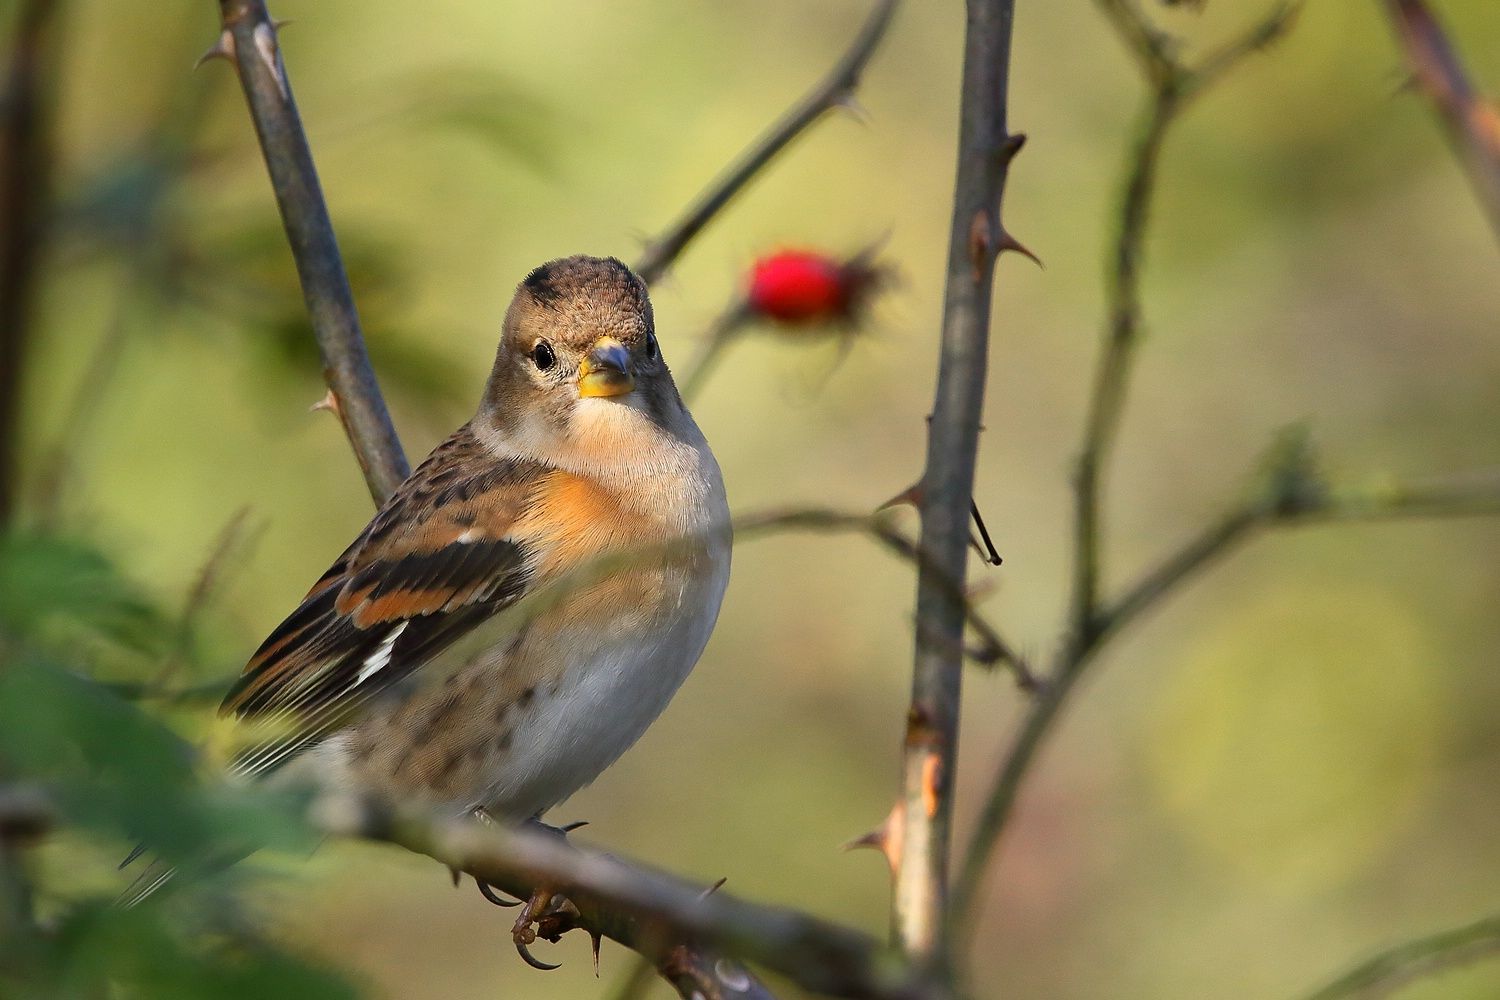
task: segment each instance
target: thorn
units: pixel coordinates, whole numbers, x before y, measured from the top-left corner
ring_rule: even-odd
[[[221,34],[216,42],[199,57],[194,64],[193,69],[196,70],[212,59],[221,58],[231,62],[234,62],[234,42],[232,33],[226,28]]]
[[[270,72],[284,101],[290,101],[290,96],[285,77],[281,70],[274,29],[271,25],[264,22],[256,25],[253,34],[255,47],[260,58]]]
[[[1027,138],[1026,133],[1014,133],[1007,136],[1001,145],[1001,154],[1007,162],[1015,157],[1025,145]]]
[[[600,977],[600,955],[602,939],[602,932],[595,930],[590,931],[592,957],[594,972],[596,979]]]
[[[720,878],[700,894],[699,901],[706,899],[712,895],[727,882],[727,876]]]
[[[840,109],[847,113],[857,122],[862,125],[868,125],[871,119],[868,109],[863,106],[853,92],[849,92],[838,97],[832,102],[832,107]]]
[[[899,506],[908,505],[919,509],[923,500],[923,484],[920,480],[876,507],[876,513]]]
[[[998,246],[999,252],[1012,251],[1020,254],[1029,259],[1039,267],[1045,270],[1045,264],[1032,251],[1021,243],[1002,226]]]
[[[899,800],[893,807],[881,825],[872,831],[843,845],[841,849],[848,851],[863,848],[872,848],[878,850],[885,858],[893,874],[898,868],[904,836],[904,806]]]
[[[309,412],[328,411],[340,417],[340,408],[338,399],[332,389],[328,389],[325,393],[324,397],[310,406]]]

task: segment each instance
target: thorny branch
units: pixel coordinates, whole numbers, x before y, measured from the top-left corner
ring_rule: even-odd
[[[734,533],[737,543],[793,531],[860,534],[875,541],[889,552],[917,567],[923,564],[923,557],[915,542],[891,523],[891,519],[880,514],[862,514],[821,507],[802,507],[745,514],[734,519]],[[976,637],[976,645],[963,647],[964,655],[984,668],[1002,665],[1011,671],[1019,688],[1033,692],[1041,686],[1033,667],[978,610],[955,579],[946,582],[956,600],[963,600],[967,624]],[[132,700],[150,700],[171,704],[220,699],[235,680],[234,675],[177,689],[164,689],[160,684],[114,683],[104,685],[117,695]],[[572,587],[587,585],[596,573],[608,572],[643,556],[643,551],[634,551],[605,556],[560,585],[559,592],[570,592]],[[518,608],[520,618],[536,612],[537,606]],[[536,596],[556,601],[558,592]]]
[[[799,135],[833,109],[851,104],[866,65],[883,38],[898,4],[898,0],[879,0],[847,52],[825,77],[786,113],[692,203],[679,219],[649,243],[633,268],[648,285],[658,281],[693,238],[762,170]]]
[[[573,928],[612,939],[650,958],[662,970],[672,969],[676,949],[707,947],[778,972],[808,990],[832,996],[900,1000],[939,1000],[951,994],[864,934],[790,910],[752,904],[643,867],[572,847],[561,839],[529,830],[385,811],[368,802],[352,808],[346,803],[327,810],[321,824],[332,832],[387,841],[432,857],[523,899],[543,883],[566,897],[566,903],[543,914],[538,935],[552,941]],[[718,996],[746,995],[747,974],[734,962],[718,959],[711,971],[729,991]]]
[[[1008,131],[1006,120],[1013,0],[968,0],[956,175],[943,314],[938,377],[922,482],[920,551],[925,555],[918,570],[916,639],[911,702],[903,751],[902,786],[897,808],[903,834],[895,854],[892,914],[896,939],[906,956],[933,969],[947,969],[948,870],[963,658],[960,650],[966,610],[951,584],[966,579],[971,497],[988,362],[991,286],[995,261],[1002,250],[1020,248],[1001,223],[1001,202],[1010,163],[1025,139]]]
[[[1417,83],[1436,107],[1449,139],[1470,177],[1479,201],[1497,237],[1500,237],[1500,110],[1473,88],[1457,55],[1429,7],[1421,0],[1386,0],[1384,4]]]
[[[280,52],[276,26],[262,0],[219,0],[224,35],[208,55],[232,59],[246,97],[294,257],[308,313],[321,352],[330,405],[342,423],[378,507],[409,474],[409,467],[370,364],[350,286]]]
[[[1500,915],[1485,918],[1464,927],[1432,935],[1396,946],[1355,967],[1315,993],[1308,996],[1306,1000],[1368,1000],[1372,997],[1392,993],[1414,980],[1450,968],[1500,953]]]

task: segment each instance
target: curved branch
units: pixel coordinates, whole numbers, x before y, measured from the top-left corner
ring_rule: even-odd
[[[247,100],[295,262],[308,312],[320,349],[331,406],[342,423],[378,507],[409,474],[409,466],[370,364],[347,276],[280,53],[276,27],[262,0],[219,0],[224,36],[210,54],[232,57]]]
[[[884,36],[899,0],[879,0],[848,50],[827,75],[764,134],[687,208],[681,217],[649,243],[633,269],[649,285],[661,277],[693,238],[735,197],[744,186],[799,135],[831,110],[850,103],[858,86],[863,70]]]
[[[646,956],[664,970],[674,969],[674,952],[685,946],[693,953],[704,947],[771,969],[808,990],[833,996],[897,1000],[947,1000],[948,990],[902,962],[865,934],[790,910],[752,904],[669,875],[578,848],[548,834],[509,827],[384,810],[369,802],[329,810],[321,825],[333,833],[383,840],[431,857],[519,897],[525,898],[540,884],[564,895],[569,902],[541,919],[538,935],[552,941],[573,928],[609,938]],[[716,960],[711,971],[733,994],[744,995],[745,972],[732,962]]]
[[[1357,997],[1366,999],[1390,992],[1415,980],[1446,969],[1500,953],[1500,915],[1491,916],[1464,927],[1407,942],[1392,948],[1357,966],[1325,987],[1308,996],[1307,1000],[1344,1000]]]

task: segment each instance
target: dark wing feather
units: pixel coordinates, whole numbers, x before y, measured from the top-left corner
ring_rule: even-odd
[[[241,760],[246,771],[266,770],[311,745],[345,720],[341,707],[362,704],[367,697],[402,680],[481,621],[523,597],[531,577],[526,545],[510,535],[517,518],[524,510],[534,481],[546,468],[532,463],[498,460],[484,450],[465,427],[437,448],[397,491],[357,539],[311,589],[298,607],[266,638],[223,703],[221,712],[244,717],[275,717],[285,728]]]

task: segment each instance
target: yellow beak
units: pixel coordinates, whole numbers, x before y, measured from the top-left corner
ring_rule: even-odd
[[[634,377],[629,371],[629,354],[625,347],[616,339],[609,337],[600,337],[580,363],[578,379],[579,397],[608,397],[626,394],[634,389]]]

